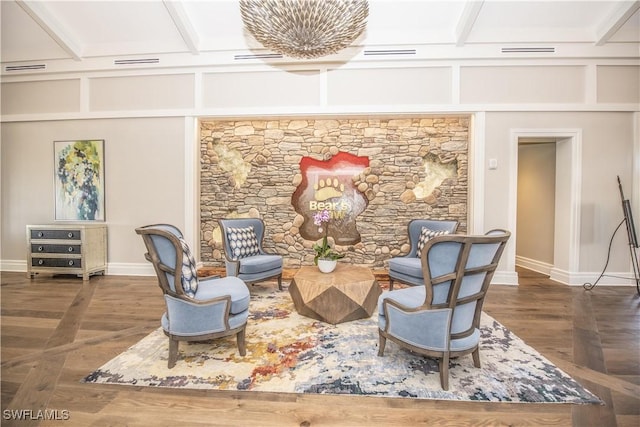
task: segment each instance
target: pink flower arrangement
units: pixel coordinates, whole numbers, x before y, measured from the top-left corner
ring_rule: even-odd
[[[314,224],[319,227],[319,232],[323,231],[322,225],[326,223],[324,230],[324,234],[321,245],[317,244],[314,244],[313,248],[316,253],[313,264],[318,265],[318,259],[336,260],[344,257],[344,254],[340,254],[332,250],[328,242],[328,230],[330,218],[330,212],[327,210],[317,212],[313,217]]]

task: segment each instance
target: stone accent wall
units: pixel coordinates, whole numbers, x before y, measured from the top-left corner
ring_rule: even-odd
[[[299,165],[303,155],[325,161],[341,151],[370,158],[370,166],[354,179],[354,184],[368,199],[368,207],[356,220],[362,238],[360,243],[350,246],[336,246],[347,255],[342,261],[374,268],[385,268],[390,257],[408,252],[409,247],[406,232],[408,221],[415,218],[454,219],[460,222],[459,232],[467,229],[469,117],[437,117],[386,119],[319,119],[306,118],[261,120],[201,121],[201,259],[206,266],[220,267],[225,264],[217,219],[236,217],[261,217],[266,223],[265,247],[269,252],[283,254],[287,269],[313,264],[313,241],[304,240],[297,231],[303,219],[291,205],[291,197],[302,178]]]

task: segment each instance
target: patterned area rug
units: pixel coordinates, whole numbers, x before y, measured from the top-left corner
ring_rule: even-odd
[[[288,292],[256,285],[252,287],[251,313],[247,328],[247,355],[241,358],[237,351],[235,336],[203,343],[180,343],[179,361],[172,370],[167,369],[168,339],[159,328],[85,378],[84,382],[156,387],[303,393],[350,394],[390,397],[468,401],[573,403],[578,404],[592,403],[601,404],[600,400],[486,313],[482,316],[481,369],[475,368],[470,355],[451,360],[450,371],[450,391],[443,391],[440,386],[437,360],[416,356],[388,340],[383,358],[378,356],[377,314],[367,319],[332,325],[301,316],[295,310]]]

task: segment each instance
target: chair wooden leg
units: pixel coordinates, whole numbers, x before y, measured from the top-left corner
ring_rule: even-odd
[[[479,348],[477,348],[472,352],[472,356],[474,364],[474,365],[476,368],[480,368],[481,366],[480,358],[479,353]]]
[[[449,376],[448,372],[449,368],[449,354],[445,353],[442,358],[439,362],[439,366],[441,385],[443,390],[448,390],[449,386],[448,382]]]
[[[386,337],[379,333],[379,345],[378,356],[383,356],[385,347],[386,345]]]
[[[389,291],[392,291],[393,289],[394,284],[394,280],[390,278],[389,281],[390,285],[389,283]]]
[[[245,327],[237,333],[237,342],[239,353],[241,356],[245,356],[246,354],[245,332]]]
[[[170,336],[169,338],[169,346],[168,367],[169,369],[173,368],[177,362],[178,354],[179,341],[171,338]]]
[[[281,290],[282,290],[282,275],[281,273],[278,277],[278,289]]]

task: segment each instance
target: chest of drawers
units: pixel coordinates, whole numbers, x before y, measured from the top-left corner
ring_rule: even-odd
[[[70,224],[66,225],[27,225],[27,274],[31,279],[38,273],[67,274],[74,274],[82,276],[83,280],[88,280],[91,275],[106,272],[107,258],[107,229],[105,224],[93,224],[81,225]]]

